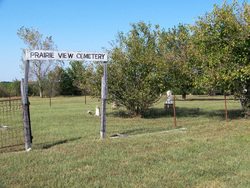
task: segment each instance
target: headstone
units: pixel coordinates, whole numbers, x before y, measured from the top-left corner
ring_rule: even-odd
[[[167,93],[167,100],[165,104],[164,103],[164,108],[173,108],[172,94],[170,90],[168,90]]]
[[[100,109],[98,105],[96,107],[96,111],[95,115],[98,116],[100,116]]]
[[[116,108],[117,107],[117,103],[116,102],[112,102],[111,107],[112,108]]]
[[[11,129],[7,126],[1,126],[2,131],[3,130],[6,130]]]

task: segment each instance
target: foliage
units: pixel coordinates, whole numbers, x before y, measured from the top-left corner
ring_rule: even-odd
[[[80,61],[74,61],[69,63],[71,67],[67,68],[68,73],[73,80],[73,84],[78,90],[83,92],[85,95],[90,94],[91,90],[89,82],[89,77],[91,76],[91,72],[88,71],[89,67],[86,62]]]
[[[38,29],[28,28],[21,27],[18,31],[17,35],[21,38],[30,50],[55,50],[56,48],[51,36],[49,37],[45,37],[45,39],[43,39],[43,35],[39,33]],[[45,86],[44,85],[47,74],[58,64],[52,61],[46,61],[32,60],[30,66],[29,73],[29,77],[34,79],[38,81],[39,90],[40,94],[40,97],[42,97],[43,90]],[[24,67],[26,61],[22,56],[22,63],[23,61],[22,70]],[[24,56],[25,54],[25,49],[22,49]]]
[[[206,13],[205,16],[201,16],[196,22],[195,26],[192,27],[195,58],[195,67],[199,72],[196,76],[196,84],[201,87],[214,88],[220,88],[224,93],[231,91],[235,93],[235,96],[242,98],[245,102],[249,102],[249,96],[244,93],[244,89],[250,90],[249,86],[250,78],[250,24],[249,26],[250,20],[250,5],[245,2],[241,8],[236,1],[229,5],[225,1],[220,9],[218,5],[216,5],[211,13]]]
[[[135,115],[139,115],[143,117],[148,108],[159,99],[161,93],[166,92],[168,84],[166,69],[167,67],[164,66],[162,56],[158,42],[160,33],[159,26],[156,25],[154,29],[152,29],[151,24],[147,24],[143,22],[140,22],[136,24],[131,24],[132,28],[126,35],[119,31],[117,39],[112,45],[112,49],[108,51],[110,55],[110,60],[108,63],[108,77],[109,99],[123,105]]]
[[[94,97],[99,98],[101,97],[101,83],[102,77],[104,73],[104,67],[103,62],[96,62],[94,63],[89,65],[88,68],[88,83],[91,90],[89,94]]]
[[[18,80],[16,79],[12,81],[11,88],[11,95],[14,96],[21,96],[21,88],[20,90],[21,86],[21,82]]]
[[[38,84],[36,81],[29,81],[28,86],[28,96],[39,96],[40,94]]]
[[[0,82],[0,97],[9,97],[9,93],[8,89],[4,86],[4,83]]]
[[[65,71],[63,68],[59,84],[60,92],[61,95],[76,95],[80,92],[78,90],[74,85],[73,81],[74,81],[70,74],[69,74],[66,69]]]
[[[0,82],[0,97],[7,97],[12,96],[10,97],[16,96],[20,96],[21,94],[20,83],[21,82],[16,79],[11,82]]]
[[[186,25],[180,24],[177,27],[175,26],[167,31],[163,30],[161,33],[160,41],[161,47],[161,51],[164,57],[166,66],[170,67],[169,68],[168,75],[171,80],[172,84],[172,89],[177,90],[175,89],[180,88],[182,95],[183,99],[185,99],[187,93],[192,91],[194,79],[193,78],[193,74],[194,70],[192,65],[193,59],[191,55],[190,45],[191,41],[191,34],[189,29]]]
[[[45,80],[46,82],[46,87],[44,89],[46,97],[47,96],[54,97],[60,95],[61,91],[60,90],[60,85],[61,77],[63,73],[63,68],[59,66],[57,66],[53,69],[55,70],[50,71],[47,76]]]

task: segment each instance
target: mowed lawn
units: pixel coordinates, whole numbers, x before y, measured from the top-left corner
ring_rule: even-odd
[[[186,101],[180,100],[180,96],[176,98],[177,128],[174,127],[173,109],[163,109],[165,97],[148,111],[145,118],[130,117],[123,111],[110,108],[111,104],[107,104],[107,116],[106,139],[100,139],[100,118],[94,115],[96,106],[102,104],[97,100],[87,96],[87,105],[84,101],[84,97],[57,97],[52,99],[52,106],[50,107],[48,98],[30,97],[30,104],[32,132],[34,138],[31,151],[26,152],[22,146],[0,149],[0,188],[20,187],[155,187],[250,187],[250,147],[249,143],[250,139],[249,129],[250,123],[249,119],[245,119],[239,102],[229,97],[227,101],[228,115],[228,122],[225,121],[225,104],[222,96],[211,97],[203,96],[188,96]],[[115,135],[118,133],[129,136],[124,138]],[[92,111],[92,115],[87,114],[88,109]]]

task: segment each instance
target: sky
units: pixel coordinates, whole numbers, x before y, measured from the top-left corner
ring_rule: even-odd
[[[110,42],[116,39],[118,32],[127,33],[131,28],[131,23],[137,23],[141,21],[154,25],[159,24],[161,29],[165,29],[172,28],[180,23],[193,25],[199,16],[203,15],[207,12],[212,12],[215,3],[220,6],[224,0],[90,0],[0,0],[0,81],[7,81],[20,80],[25,76],[20,67],[21,63],[22,49],[27,49],[27,47],[17,34],[18,30],[23,26],[30,29],[33,28],[38,30],[44,37],[51,36],[59,51],[77,51],[104,52],[103,48],[111,49]],[[234,0],[228,0],[227,3],[232,3]],[[69,66],[68,62],[65,62],[65,67]],[[238,0],[241,5],[244,0]]]

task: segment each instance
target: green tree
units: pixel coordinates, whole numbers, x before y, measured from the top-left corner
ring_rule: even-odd
[[[95,62],[91,64],[88,64],[87,71],[88,80],[89,94],[94,97],[99,98],[101,97],[101,81],[103,74],[103,62]]]
[[[192,29],[193,32],[194,50],[196,58],[195,67],[199,72],[196,76],[196,84],[201,87],[214,88],[221,90],[225,93],[229,91],[234,92],[236,97],[240,97],[247,117],[249,110],[249,101],[250,97],[249,93],[250,71],[250,16],[250,5],[244,2],[241,7],[235,0],[231,5],[224,2],[221,8],[217,5],[215,5],[213,10],[211,13],[207,13],[203,16],[199,17]]]
[[[7,87],[5,86],[4,82],[0,82],[0,97],[8,97],[9,95],[9,91]]]
[[[30,50],[55,50],[56,48],[51,36],[49,37],[45,37],[45,39],[43,39],[43,35],[39,33],[38,29],[28,28],[21,27],[18,31],[17,34],[24,42]],[[50,61],[45,61],[33,60],[30,65],[29,76],[32,79],[36,80],[38,83],[40,95],[40,97],[43,97],[43,90],[44,86],[43,82],[49,72],[54,69],[54,68],[57,64],[56,62]],[[23,56],[22,59],[23,65],[21,65],[22,70],[24,68],[25,60]],[[21,49],[23,50],[23,54],[25,55],[25,49]]]
[[[64,70],[63,68],[59,84],[60,92],[61,95],[76,95],[78,91],[76,87],[75,87],[73,83],[74,81],[72,77],[68,74],[67,70]]]
[[[46,78],[47,84],[46,82],[45,92],[46,90],[46,95],[49,96],[53,97],[59,95],[60,95],[60,83],[63,72],[63,68],[59,66],[58,66],[53,69],[55,70],[50,71],[47,76]]]
[[[22,83],[18,80],[16,79],[14,80],[13,80],[11,84],[11,89],[10,87],[11,91],[11,95],[14,96],[21,96],[21,90],[20,83]]]
[[[178,26],[168,30],[168,31],[163,30],[161,33],[160,42],[161,46],[161,50],[163,54],[165,61],[167,67],[169,67],[169,77],[171,80],[173,89],[179,88],[181,91],[183,99],[186,99],[186,94],[192,90],[193,86],[193,70],[192,63],[193,59],[191,55],[190,42],[191,44],[191,36],[189,28],[186,25],[180,24]]]
[[[88,67],[86,63],[87,62],[79,61],[72,61],[68,64],[70,64],[70,67],[69,67],[64,70],[62,70],[60,81],[61,94],[66,95],[79,95],[83,92],[84,94],[88,94],[88,78],[87,71]]]
[[[168,87],[168,83],[166,67],[163,63],[162,53],[161,52],[158,44],[160,31],[157,24],[153,30],[150,23],[140,22],[136,24],[131,24],[132,28],[126,35],[121,32],[118,33],[117,39],[112,45],[112,49],[109,50],[110,60],[108,63],[108,77],[109,99],[118,103],[124,106],[135,115],[138,116],[144,117],[146,110],[160,98],[160,94],[166,91]]]
[[[72,66],[67,69],[68,73],[72,77],[74,86],[85,95],[85,104],[86,102],[86,96],[91,93],[90,78],[92,74],[92,66],[86,62],[80,61],[74,61],[69,63]]]

